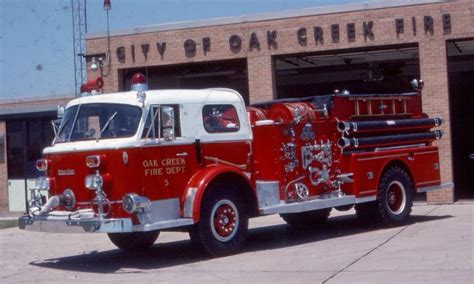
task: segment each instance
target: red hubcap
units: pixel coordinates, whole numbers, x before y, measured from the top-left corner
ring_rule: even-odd
[[[402,184],[398,182],[392,182],[389,187],[387,193],[387,201],[388,207],[392,213],[397,214],[402,213],[400,212],[404,210],[406,200],[405,193],[404,189]]]
[[[236,228],[238,220],[238,218],[235,210],[230,204],[224,203],[219,205],[215,210],[213,216],[213,225],[216,233],[220,239],[225,240],[231,236]]]

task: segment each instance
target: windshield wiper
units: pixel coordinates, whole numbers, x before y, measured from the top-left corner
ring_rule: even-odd
[[[117,114],[117,112],[115,112],[107,121],[104,126],[101,130],[98,136],[97,138],[96,136],[96,141],[98,142],[101,137],[103,133],[107,128],[112,120],[114,119]]]

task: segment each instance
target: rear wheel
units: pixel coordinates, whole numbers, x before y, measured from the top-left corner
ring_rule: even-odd
[[[199,222],[194,225],[190,233],[192,241],[196,244],[206,253],[212,256],[221,256],[230,254],[240,248],[245,239],[248,228],[248,215],[244,205],[243,199],[232,190],[229,185],[220,185],[214,187],[204,199],[201,206],[200,217]]]
[[[328,218],[332,209],[333,208],[328,208],[324,209],[316,210],[306,212],[296,213],[291,213],[279,214],[286,223],[295,228],[307,228],[315,226],[313,225],[321,224],[327,221]]]
[[[412,202],[413,184],[410,177],[406,171],[400,167],[394,166],[386,170],[381,179],[377,198],[379,215],[382,222],[387,225],[398,225],[407,221],[410,215],[412,206]]]
[[[362,223],[369,224],[380,222],[381,223],[388,226],[394,226],[402,224],[406,222],[410,216],[412,205],[412,194],[414,190],[412,181],[406,170],[397,166],[392,166],[385,171],[382,176],[380,182],[376,201],[367,203],[357,204],[355,207],[357,216]]]
[[[127,251],[139,250],[143,250],[149,248],[154,244],[157,239],[159,235],[160,231],[151,231],[149,232],[143,232],[121,233],[109,233],[108,236],[112,243],[120,249]]]

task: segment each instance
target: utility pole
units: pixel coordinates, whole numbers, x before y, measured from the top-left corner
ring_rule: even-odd
[[[86,60],[84,51],[85,51],[84,44],[85,46],[85,35],[87,32],[87,23],[86,4],[87,0],[71,0],[72,14],[73,36],[74,67],[75,89],[75,96],[77,97],[79,93],[79,89],[81,85],[86,79]]]

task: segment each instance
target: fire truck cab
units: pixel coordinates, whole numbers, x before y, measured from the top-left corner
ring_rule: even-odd
[[[210,255],[225,255],[238,249],[245,239],[249,217],[279,213],[285,221],[295,227],[312,226],[327,219],[332,208],[343,210],[355,206],[360,220],[379,220],[388,225],[404,223],[410,215],[413,193],[437,189],[440,185],[438,149],[431,143],[443,134],[439,131],[429,131],[443,122],[438,118],[429,118],[421,112],[420,92],[379,96],[338,94],[321,97],[267,102],[247,107],[238,92],[228,89],[179,90],[148,91],[142,76],[137,76],[131,92],[85,96],[71,101],[66,107],[56,129],[56,137],[52,145],[44,150],[44,158],[37,161],[37,169],[45,173],[31,190],[28,213],[19,219],[21,229],[50,232],[106,232],[114,244],[125,251],[153,246],[161,230],[180,228],[190,232],[191,239]]]

